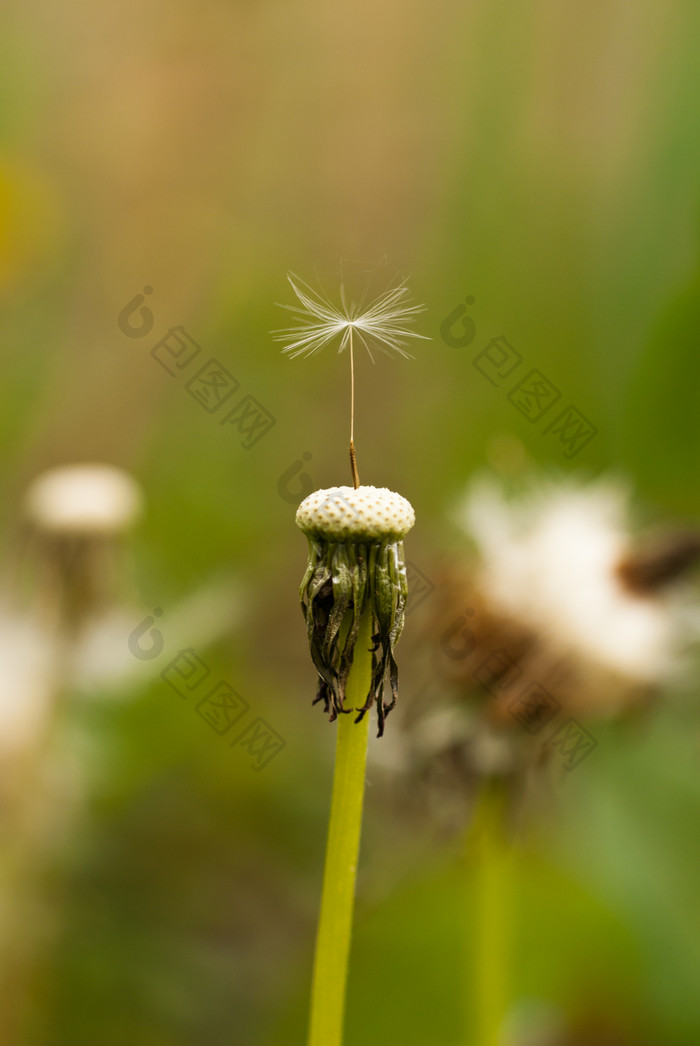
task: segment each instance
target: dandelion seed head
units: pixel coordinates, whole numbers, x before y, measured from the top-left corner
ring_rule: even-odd
[[[317,490],[306,498],[300,505],[296,515],[296,522],[300,529],[311,536],[320,536],[330,541],[400,540],[415,524],[415,513],[409,501],[400,495],[386,488],[363,486],[356,488],[342,486],[333,488]]]

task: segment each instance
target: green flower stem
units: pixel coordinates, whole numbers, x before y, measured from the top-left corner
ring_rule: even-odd
[[[471,980],[470,990],[465,993],[474,1008],[472,1013],[466,1015],[468,1032],[465,1041],[480,1046],[498,1046],[502,1042],[503,1024],[508,1005],[509,972],[511,963],[511,920],[514,852],[506,837],[504,819],[505,799],[502,786],[492,781],[485,781],[477,798],[473,822],[467,837],[467,858],[470,871],[469,882],[470,886],[468,944],[471,953],[469,965]]]
[[[335,769],[323,886],[312,982],[309,1046],[341,1046],[343,1035],[343,1019],[363,803],[369,715],[356,724],[353,712],[338,716]],[[372,665],[371,642],[373,613],[369,608],[363,613],[346,691],[346,707],[352,709],[364,707],[371,685]]]

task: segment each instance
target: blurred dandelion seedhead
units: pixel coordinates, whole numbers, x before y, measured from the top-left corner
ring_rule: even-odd
[[[30,486],[25,497],[25,512],[30,521],[46,532],[68,535],[112,535],[127,529],[142,512],[142,494],[136,482],[122,470],[108,464],[77,464],[53,469],[40,475]]]
[[[621,482],[610,479],[586,483],[535,484],[524,497],[509,501],[497,486],[484,482],[474,484],[463,504],[460,523],[478,549],[474,581],[491,608],[501,616],[528,626],[539,636],[539,647],[558,651],[561,657],[578,662],[580,678],[592,678],[594,673],[605,672],[618,684],[600,688],[598,700],[591,693],[584,707],[596,706],[607,690],[619,690],[625,682],[631,686],[661,686],[670,681],[680,664],[679,657],[690,622],[692,600],[682,584],[685,573],[697,558],[700,547],[695,534],[661,543],[658,549],[641,549],[631,529],[632,516],[631,491]]]
[[[34,479],[26,491],[23,508],[27,538],[33,553],[32,560],[40,578],[39,586],[44,589],[44,601],[53,606],[60,615],[75,622],[82,619],[100,603],[109,599],[109,591],[119,580],[117,557],[123,539],[143,512],[143,494],[137,482],[126,472],[114,466],[100,463],[81,463],[50,469]]]

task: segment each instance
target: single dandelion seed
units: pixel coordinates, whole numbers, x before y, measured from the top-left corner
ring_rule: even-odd
[[[354,488],[360,487],[354,440],[354,403],[355,399],[354,338],[364,347],[373,361],[373,349],[389,355],[396,353],[405,358],[412,358],[406,347],[413,339],[430,340],[407,327],[417,315],[425,311],[425,306],[411,304],[409,290],[405,279],[368,302],[363,298],[358,302],[348,302],[343,282],[340,286],[340,306],[310,287],[293,273],[288,273],[288,280],[300,304],[280,306],[294,314],[296,322],[294,326],[274,331],[275,339],[285,344],[282,351],[293,357],[314,355],[330,344],[337,343],[339,353],[349,348],[351,381],[350,438],[349,454]]]

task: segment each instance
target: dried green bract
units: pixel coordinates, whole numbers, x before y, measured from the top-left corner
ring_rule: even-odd
[[[315,492],[303,501],[296,514],[297,525],[306,533],[309,544],[309,564],[300,588],[301,605],[306,619],[311,655],[319,675],[318,702],[322,700],[332,722],[338,714],[354,711],[344,707],[345,691],[363,612],[372,612],[373,657],[371,686],[365,704],[358,710],[357,723],[375,702],[378,716],[378,736],[382,736],[385,716],[395,706],[398,692],[398,669],[393,651],[403,629],[407,587],[402,538],[415,523],[414,509],[405,498],[385,488],[342,486]],[[383,699],[384,681],[388,673],[392,697],[387,704]]]

